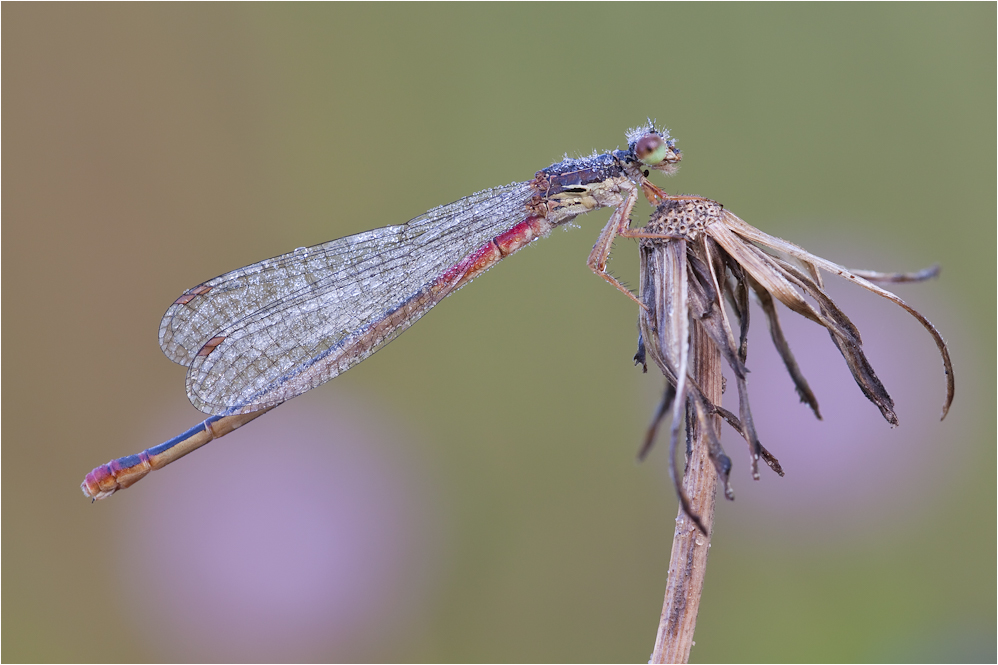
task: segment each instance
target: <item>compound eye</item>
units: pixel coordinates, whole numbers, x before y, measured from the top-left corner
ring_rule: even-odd
[[[669,153],[669,146],[661,137],[655,134],[647,134],[639,139],[634,148],[635,154],[640,161],[646,165],[653,166],[658,164],[665,160]]]

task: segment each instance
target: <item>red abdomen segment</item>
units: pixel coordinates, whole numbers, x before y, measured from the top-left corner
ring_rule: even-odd
[[[436,284],[442,286],[452,283],[454,284],[446,291],[450,292],[466,284],[499,261],[522,248],[534,240],[546,236],[554,227],[544,217],[528,217],[474,251],[440,277]]]

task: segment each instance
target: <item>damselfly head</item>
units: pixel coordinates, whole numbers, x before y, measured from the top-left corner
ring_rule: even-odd
[[[666,132],[665,134],[650,128],[647,132],[634,140],[629,147],[640,162],[645,165],[668,174],[674,173],[677,167],[675,165],[681,160],[682,154],[675,146],[675,140],[670,138]]]
[[[681,158],[681,152],[675,148],[675,140],[667,139],[657,133],[650,133],[641,137],[635,144],[634,150],[635,154],[641,162],[649,166],[654,166],[663,162],[678,162]]]

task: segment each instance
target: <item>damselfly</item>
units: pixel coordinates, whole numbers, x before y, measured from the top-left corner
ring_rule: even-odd
[[[650,123],[627,134],[628,148],[578,159],[567,159],[537,172],[532,180],[486,190],[432,210],[401,225],[384,227],[295,251],[235,270],[189,289],[168,308],[159,330],[160,346],[169,359],[188,367],[186,389],[193,406],[212,416],[173,439],[135,455],[118,458],[91,471],[80,487],[96,501],[127,487],[157,469],[344,372],[393,340],[435,305],[504,258],[582,214],[607,206],[615,209],[588,258],[589,268],[639,303],[632,293],[606,272],[606,262],[615,236],[648,237],[646,232],[630,229],[630,215],[641,191],[654,205],[667,199],[667,194],[647,180],[651,169],[671,174],[682,157],[673,139]]]

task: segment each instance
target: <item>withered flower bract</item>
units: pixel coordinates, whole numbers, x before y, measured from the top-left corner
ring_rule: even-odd
[[[754,292],[767,318],[774,343],[802,400],[821,418],[817,400],[795,360],[782,332],[774,300],[826,328],[865,396],[876,405],[891,426],[898,425],[893,402],[864,353],[859,330],[823,290],[822,270],[845,278],[901,306],[919,321],[932,336],[941,354],[946,380],[946,395],[942,412],[944,419],[954,395],[953,372],[948,350],[939,332],[925,317],[876,283],[918,281],[937,275],[937,267],[911,274],[881,273],[848,269],[814,255],[793,244],[757,230],[712,200],[693,196],[668,196],[660,203],[640,235],[640,299],[645,307],[639,315],[639,348],[636,360],[643,365],[648,355],[668,379],[665,395],[639,455],[643,458],[653,442],[658,423],[671,406],[670,467],[683,509],[706,534],[701,521],[691,510],[675,467],[674,456],[684,406],[688,406],[688,417],[704,424],[708,415],[719,415],[743,436],[749,447],[752,477],[758,479],[758,461],[761,457],[777,474],[784,475],[777,459],[760,443],[752,420],[746,381],[747,334],[749,325],[749,294]],[[708,400],[689,372],[689,341],[691,320],[702,326],[734,373],[739,403],[737,415]],[[729,500],[734,497],[728,480],[731,466],[712,427],[706,426],[708,451]]]

